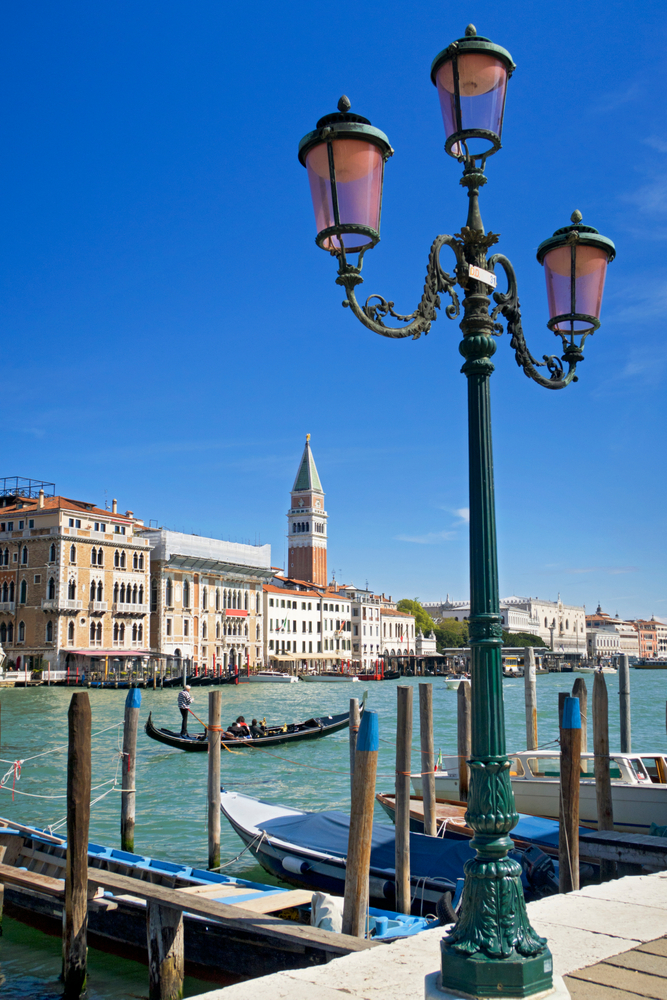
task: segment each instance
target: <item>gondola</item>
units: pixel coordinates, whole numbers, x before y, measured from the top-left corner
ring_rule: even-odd
[[[264,737],[221,741],[222,746],[231,749],[241,749],[251,746],[259,748],[275,746],[307,740],[318,739],[349,727],[349,712],[337,715],[309,719],[304,722],[280,726],[268,726]],[[153,725],[151,712],[145,726],[145,731],[148,737],[169,746],[189,752],[207,752],[208,746],[206,732],[182,738],[179,733],[163,728],[158,728]],[[363,713],[365,695],[360,708]]]

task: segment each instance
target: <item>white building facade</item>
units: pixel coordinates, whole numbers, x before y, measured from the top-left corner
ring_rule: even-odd
[[[312,589],[308,585],[277,577],[263,588],[265,632],[264,659],[266,664],[273,666],[286,661],[294,661],[299,670],[333,667],[352,659],[351,624],[351,603],[347,595]]]

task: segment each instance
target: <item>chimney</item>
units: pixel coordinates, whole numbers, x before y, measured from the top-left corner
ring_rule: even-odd
[[[114,498],[112,501],[112,513],[117,513],[117,499]]]
[[[41,508],[40,509],[44,507],[44,496],[45,496],[43,488],[40,488],[38,498],[38,508]]]

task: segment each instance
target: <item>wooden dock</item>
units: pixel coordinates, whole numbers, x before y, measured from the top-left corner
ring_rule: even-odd
[[[667,937],[661,937],[609,958],[592,966],[574,972],[563,978],[573,1000],[636,1000],[641,997],[651,1000],[667,1000]]]

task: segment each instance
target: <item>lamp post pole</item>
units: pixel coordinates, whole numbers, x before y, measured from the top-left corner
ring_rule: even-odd
[[[519,864],[508,856],[513,844],[509,834],[518,821],[506,753],[502,687],[502,623],[499,602],[489,383],[502,315],[518,365],[537,384],[555,391],[577,381],[576,371],[587,335],[599,328],[599,313],[607,265],[616,253],[612,242],[581,222],[580,212],[572,213],[572,225],[559,229],[539,246],[537,256],[545,271],[550,313],[548,327],[562,342],[562,358],[546,354],[540,363],[529,352],[522,328],[515,272],[503,254],[486,255],[499,236],[485,232],[479,208],[479,191],[486,183],[486,159],[500,149],[506,85],[515,67],[510,54],[468,25],[465,35],[435,57],[430,79],[437,86],[447,138],[445,150],[464,166],[461,182],[469,198],[467,222],[458,234],[437,236],[431,247],[422,299],[412,314],[400,315],[392,302],[375,293],[361,306],[354,291],[361,284],[363,255],[378,243],[384,165],[393,152],[386,136],[364,118],[351,112],[348,97],[340,98],[337,113],[327,115],[300,141],[299,159],[307,169],[318,229],[316,244],[338,258],[337,282],[347,293],[343,303],[367,329],[393,340],[429,332],[444,294],[451,299],[444,312],[450,320],[460,315],[462,370],[468,381],[470,527],[470,619],[472,731],[467,821],[475,833],[471,843],[477,854],[465,864],[465,880],[459,920],[442,943],[442,990],[480,998],[519,998],[552,990],[552,961],[546,940],[534,932],[527,917]],[[452,276],[443,269],[439,256],[446,245],[455,253],[456,267]],[[507,291],[496,291],[496,265],[506,274]],[[386,326],[387,316],[404,325]],[[460,304],[456,286],[464,293]]]

